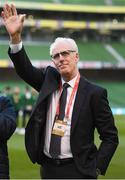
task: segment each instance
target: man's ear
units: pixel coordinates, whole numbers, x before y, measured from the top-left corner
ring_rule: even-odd
[[[76,62],[80,61],[79,60],[79,55],[80,54],[76,53]]]

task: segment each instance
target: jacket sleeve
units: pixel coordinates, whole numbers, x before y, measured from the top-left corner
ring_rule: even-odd
[[[96,98],[94,106],[94,113],[95,121],[95,125],[99,134],[99,137],[101,141],[101,143],[98,150],[97,159],[97,167],[101,172],[102,176],[103,175],[105,174],[112,157],[117,147],[118,143],[118,134],[117,129],[115,126],[114,118],[113,117],[109,104],[107,97],[107,90],[105,89],[100,89],[100,92],[96,93]]]
[[[28,57],[24,48],[23,46],[22,48],[19,52],[15,53],[11,53],[11,49],[9,47],[8,53],[15,67],[17,73],[23,80],[34,88],[38,91],[40,91],[41,86],[43,82],[44,78],[45,71],[39,68],[34,67],[31,63],[29,57]]]
[[[4,96],[0,97],[0,141],[8,140],[15,130],[16,128],[16,115],[15,110],[12,104],[8,98],[6,97],[2,97]]]

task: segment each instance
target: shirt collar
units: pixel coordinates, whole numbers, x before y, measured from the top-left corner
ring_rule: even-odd
[[[78,74],[73,78],[73,79],[67,82],[64,81],[62,77],[61,76],[62,87],[64,83],[68,83],[70,86],[71,87],[73,88],[75,84],[75,82],[77,78]]]

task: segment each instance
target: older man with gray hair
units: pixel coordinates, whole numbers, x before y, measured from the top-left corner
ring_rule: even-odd
[[[79,55],[77,46],[74,40],[70,38],[57,38],[50,47],[50,52],[51,58],[56,67],[54,68],[49,66],[44,70],[34,67],[31,63],[25,51],[21,37],[25,15],[23,14],[18,15],[17,11],[14,5],[10,5],[6,4],[3,9],[2,16],[7,30],[10,36],[10,42],[9,55],[14,64],[14,65],[19,76],[39,92],[39,96],[32,113],[26,128],[25,141],[26,149],[30,159],[33,163],[37,163],[41,165],[41,177],[45,179],[95,179],[100,174],[104,175],[105,174],[109,164],[118,144],[118,139],[117,130],[114,123],[114,119],[107,99],[107,90],[90,82],[84,77],[80,73],[77,66],[79,59]],[[97,128],[101,141],[99,148],[97,148],[94,142],[94,132]]]

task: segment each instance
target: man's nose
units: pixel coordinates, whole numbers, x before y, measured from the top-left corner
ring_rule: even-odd
[[[64,60],[64,58],[62,54],[60,52],[59,54],[59,60]]]

